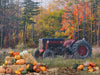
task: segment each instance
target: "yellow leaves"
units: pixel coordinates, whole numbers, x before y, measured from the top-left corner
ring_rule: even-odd
[[[28,25],[27,28],[28,30],[32,29],[32,25]]]
[[[70,28],[66,28],[68,29],[64,32],[66,33],[69,33],[70,32]]]
[[[16,39],[15,35],[17,34],[15,33],[11,34],[13,35],[13,39]]]
[[[68,37],[68,39],[73,39],[74,35],[74,26],[69,27],[71,28],[68,27],[65,31],[64,35]]]
[[[68,39],[71,39],[72,36],[70,36],[72,35],[68,36]]]
[[[33,20],[33,18],[30,18],[30,20]]]
[[[100,32],[99,33],[97,29],[97,37],[98,35]]]
[[[23,37],[21,31],[18,35],[20,39],[21,38]]]
[[[65,33],[63,32],[55,32],[55,37],[60,37],[64,36]]]
[[[48,9],[48,13],[50,13],[50,9]]]
[[[96,32],[97,36],[99,32],[98,33],[98,29]],[[94,30],[91,32],[94,33],[96,31]]]
[[[58,35],[60,33],[56,32],[55,35]]]
[[[95,32],[95,30],[91,31],[94,32]]]

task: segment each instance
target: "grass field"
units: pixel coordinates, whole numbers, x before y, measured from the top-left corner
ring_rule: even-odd
[[[73,66],[73,64],[78,63],[78,64],[82,64],[86,61],[89,61],[95,63],[97,67],[98,66],[100,69],[100,59],[98,58],[96,59],[90,58],[82,60],[74,59],[67,59],[65,60],[64,58],[60,57],[58,58],[52,59],[46,58],[48,59],[42,59],[44,60],[39,59],[38,62],[44,63],[48,65],[50,69],[53,68],[59,68],[68,67],[72,68]],[[80,75],[100,75],[100,71],[91,72],[90,74],[90,72],[82,71],[77,71],[77,74]],[[72,75],[73,75],[73,74],[72,73]],[[76,75],[76,74],[75,73],[75,75]]]
[[[71,66],[76,63],[78,64],[82,64],[87,61],[92,62],[96,64],[98,67],[100,64],[100,59],[99,58],[93,59],[94,58],[82,59],[65,59],[61,57],[58,58],[50,59],[49,58],[45,59],[38,59],[38,63],[39,62],[46,64],[51,68],[56,67],[66,67],[64,66],[68,67],[66,66]]]

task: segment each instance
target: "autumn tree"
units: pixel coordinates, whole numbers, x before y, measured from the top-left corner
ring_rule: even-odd
[[[61,37],[61,35],[60,31],[62,18],[63,10],[56,11],[52,11],[48,12],[49,11],[42,8],[43,10],[40,12],[43,14],[38,14],[40,15],[36,16],[35,20],[36,20],[35,30],[37,35],[36,34],[37,38],[37,39],[42,38],[54,38]],[[63,34],[62,37],[64,36]]]
[[[79,27],[82,23],[83,22],[83,3],[82,2],[79,2],[79,4],[73,4],[72,2],[69,1],[69,2],[66,3],[66,6],[64,8],[65,9],[64,15],[62,16],[63,20],[62,20],[62,24],[63,26],[62,26],[61,31],[65,31],[65,35],[68,36],[69,39],[74,39],[74,34],[73,33],[74,33],[74,28],[75,28],[75,31],[77,34],[78,30],[77,30],[77,15],[79,15]],[[91,13],[90,11],[90,8],[89,5],[87,4],[87,2],[85,2],[85,11],[86,13],[85,13],[85,16],[86,18],[89,18]],[[73,22],[74,22],[74,25],[73,25]],[[78,5],[78,8],[77,8]],[[73,19],[74,18],[74,20]],[[81,29],[79,31],[80,31]],[[73,7],[74,7],[74,8]],[[73,9],[72,8],[73,8]]]

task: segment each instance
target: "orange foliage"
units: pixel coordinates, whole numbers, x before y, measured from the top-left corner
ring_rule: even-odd
[[[66,3],[66,6],[64,7],[64,9],[66,12],[64,13],[64,15],[62,15],[62,17],[63,18],[61,24],[62,24],[62,28],[61,29],[62,32],[64,30],[65,31],[65,35],[71,37],[70,39],[73,39],[74,38],[74,34],[73,33],[74,33],[74,28],[75,28],[75,32],[78,32],[77,28],[75,28],[76,26],[74,25],[73,24],[77,23],[77,16],[79,16],[79,25],[81,25],[82,22],[83,20],[83,3],[80,2],[80,4],[73,4],[73,5],[69,6],[70,1]],[[90,11],[92,10],[90,9],[89,4],[87,2],[85,2],[85,18],[88,19],[90,18],[91,12]],[[74,20],[71,18],[70,17],[74,17]],[[68,31],[70,27],[70,31]],[[80,32],[82,29],[79,30]],[[78,6],[78,9],[77,9]],[[71,16],[69,17],[69,16]]]

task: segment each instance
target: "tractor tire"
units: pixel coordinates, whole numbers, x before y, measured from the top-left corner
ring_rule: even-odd
[[[54,58],[54,52],[53,51],[48,49],[49,50],[46,50],[43,54],[43,58],[48,58],[46,57]]]
[[[34,54],[35,59],[38,59],[40,57],[40,53],[38,49],[37,49]]]
[[[90,57],[92,53],[92,47],[91,46],[87,41],[83,40],[78,40],[80,41],[75,42],[72,47],[72,50],[73,58],[82,59]]]

